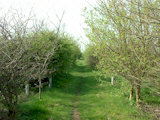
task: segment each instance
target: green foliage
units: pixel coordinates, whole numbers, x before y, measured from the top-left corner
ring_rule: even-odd
[[[159,29],[159,21],[155,20],[160,18],[159,11],[159,6],[157,5],[157,1],[142,0],[142,1],[133,0],[129,1],[118,1],[114,0],[108,1],[102,0],[98,0],[96,7],[88,12],[86,8],[84,15],[86,19],[86,23],[88,27],[86,28],[86,32],[88,37],[96,46],[95,56],[97,57],[99,62],[98,67],[101,70],[106,74],[107,73],[115,74],[126,78],[126,80],[129,80],[132,85],[136,85],[137,95],[137,104],[140,99],[140,86],[141,88],[146,81],[150,84],[153,84],[157,86],[159,85],[159,79],[155,79],[152,76],[153,81],[149,80],[147,76],[151,75],[152,68],[158,68],[159,58],[159,37],[158,33]],[[156,17],[153,17],[153,14],[156,14]],[[144,87],[149,87],[148,85]]]
[[[0,53],[1,60],[0,61],[0,97],[0,102],[2,101],[3,105],[7,108],[8,112],[9,119],[13,120],[15,118],[18,99],[18,97],[21,93],[23,90],[24,85],[31,80],[38,80],[35,82],[39,82],[39,95],[41,99],[41,81],[45,78],[50,77],[53,75],[61,74],[62,75],[75,64],[75,61],[80,57],[81,53],[79,48],[77,44],[73,39],[73,38],[68,35],[60,36],[58,39],[58,35],[54,31],[50,31],[46,29],[41,29],[41,30],[34,32],[30,32],[23,37],[18,37],[13,35],[14,38],[10,38],[6,40],[5,38],[1,38],[0,43],[1,52]]]
[[[96,47],[95,45],[90,45],[92,44],[88,45],[86,49],[83,54],[85,60],[88,65],[93,68],[96,68],[96,66],[98,63],[98,59],[95,55]]]
[[[52,59],[55,55],[55,50],[57,46],[56,41],[57,43],[57,39],[56,37],[57,35],[53,32],[55,31],[42,30],[41,31],[34,33],[30,34],[28,38],[28,42],[29,40],[31,43],[30,51],[31,57],[30,61],[31,60],[34,64],[35,62],[35,68],[36,66],[37,70],[33,71],[33,77],[34,79],[38,79],[40,78],[42,79],[47,77],[51,74],[52,74],[54,70],[53,71],[54,67],[50,64],[52,63]]]
[[[56,53],[52,60],[52,64],[54,64],[51,66],[54,66],[56,71],[56,74],[60,75],[60,74],[62,75],[66,73],[75,63],[78,58],[80,58],[81,54],[81,52],[78,45],[77,44],[74,40],[74,38],[68,35],[62,35],[58,38],[60,39],[57,42],[57,46],[58,44],[56,51]]]
[[[18,97],[21,93],[23,89],[23,86],[29,81],[33,79],[38,79],[39,81],[47,76],[50,71],[49,67],[48,66],[50,63],[51,58],[54,54],[55,45],[54,41],[50,39],[53,36],[55,36],[55,34],[50,34],[52,33],[47,31],[43,30],[42,31],[35,33],[31,33],[25,36],[24,39],[22,36],[21,38],[13,35],[14,38],[10,39],[4,39],[4,38],[0,41],[1,51],[3,52],[0,52],[1,59],[0,63],[1,67],[0,68],[1,72],[0,81],[0,95],[2,96],[0,102],[2,102],[5,107],[6,107],[8,111],[8,115],[9,119],[13,120],[16,114],[17,105],[18,99]]]

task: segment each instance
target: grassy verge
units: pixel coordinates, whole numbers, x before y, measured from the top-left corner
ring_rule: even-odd
[[[38,98],[38,94],[35,95],[30,97],[27,101],[20,104],[19,107],[19,112],[20,110],[18,117],[19,120],[47,120],[51,119],[56,120],[71,120],[72,116],[73,106],[73,101],[75,93],[74,92],[76,88],[77,82],[79,82],[79,80],[76,80],[71,74],[61,78],[61,82],[58,84],[62,84],[63,82],[63,85],[61,85],[57,88],[55,87],[51,89],[47,88],[43,89],[42,95],[42,99],[40,101]]]
[[[81,119],[84,120],[154,120],[155,118],[155,116],[153,114],[145,113],[135,107],[134,102],[134,101],[129,102],[127,96],[128,98],[129,93],[126,92],[128,88],[123,86],[127,86],[125,82],[122,83],[122,79],[118,78],[117,78],[114,86],[113,87],[110,83],[110,78],[105,79],[105,80],[102,85],[102,82],[98,82],[96,77],[98,76],[98,72],[94,71],[91,71],[87,66],[83,66],[83,73],[81,73],[81,76],[83,76],[83,83],[84,83],[81,89],[81,92],[79,98],[78,111],[79,109]],[[84,63],[80,63],[83,65],[84,65]],[[126,90],[126,91],[123,89],[124,87]]]
[[[57,88],[49,89],[44,89],[42,95],[42,99],[40,102],[37,95],[30,97],[27,101],[20,104],[19,107],[19,111],[21,111],[18,116],[20,120],[72,120],[72,116],[74,107],[74,103],[75,97],[78,97],[76,106],[80,114],[81,120],[154,120],[154,115],[143,112],[135,107],[132,102],[129,102],[127,98],[123,92],[120,80],[113,86],[110,85],[110,78],[106,79],[103,84],[97,81],[96,76],[98,76],[98,72],[94,71],[87,67],[83,61],[79,61],[72,71],[66,76],[61,79],[61,87]]]

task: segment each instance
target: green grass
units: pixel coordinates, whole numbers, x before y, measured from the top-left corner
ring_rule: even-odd
[[[27,102],[21,103],[19,106],[19,110],[20,112],[18,118],[21,120],[46,120],[50,119],[59,120],[71,120],[72,116],[73,106],[73,101],[76,89],[77,82],[79,82],[79,80],[76,81],[73,75],[67,75],[61,82],[65,83],[58,88],[54,88],[50,89],[49,88],[45,89],[44,88],[42,94],[42,98],[40,101],[38,98],[38,94],[34,96],[29,98]]]
[[[84,79],[84,83],[82,89],[81,87],[81,92],[79,98],[78,111],[79,109],[80,115],[82,120],[152,120],[154,119],[154,115],[149,115],[146,113],[144,113],[140,110],[135,107],[132,102],[129,102],[125,92],[124,91],[122,87],[126,86],[119,83],[121,83],[121,79],[119,78],[117,78],[118,82],[116,82],[114,86],[110,85],[110,78],[107,78],[103,83],[97,81],[96,77],[98,74],[98,72],[94,71],[95,72],[88,70],[90,69],[86,66],[85,65],[83,71],[85,71],[83,74]]]
[[[126,95],[127,95],[122,88],[126,84],[122,85],[120,78],[116,79],[117,81],[114,86],[110,86],[110,78],[105,79],[105,82],[97,82],[98,71],[92,71],[81,59],[77,64],[72,70],[69,75],[63,77],[60,83],[63,84],[58,88],[48,89],[44,89],[42,95],[42,99],[40,102],[37,95],[31,97],[25,102],[21,103],[19,106],[19,111],[21,111],[19,114],[19,120],[48,120],[52,118],[54,120],[72,120],[72,116],[74,107],[75,98],[77,98],[77,102],[76,106],[80,114],[81,120],[154,120],[154,115],[143,112],[134,106],[132,102],[129,102]]]

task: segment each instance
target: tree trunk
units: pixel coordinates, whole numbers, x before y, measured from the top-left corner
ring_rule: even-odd
[[[8,105],[8,119],[11,120],[15,120],[16,115],[17,101],[17,96],[15,100],[12,99],[14,98],[10,98],[10,101]]]
[[[141,106],[140,101],[140,89],[141,87],[139,82],[136,86],[136,99],[137,107],[140,107]]]
[[[49,80],[49,88],[52,88],[52,77],[50,77]]]
[[[133,97],[134,91],[134,85],[135,84],[131,83],[130,95],[129,100],[131,101]]]
[[[25,86],[25,92],[28,97],[29,95],[29,84],[28,82]]]
[[[39,99],[41,99],[41,86],[42,86],[41,82],[41,78],[39,78]]]
[[[11,120],[15,120],[16,114],[15,110],[14,109],[10,109],[9,107],[8,114],[8,119]]]

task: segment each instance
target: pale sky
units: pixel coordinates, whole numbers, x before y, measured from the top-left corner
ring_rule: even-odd
[[[8,10],[10,8],[16,9],[21,11],[25,14],[28,14],[33,8],[33,10],[36,15],[38,19],[46,19],[47,17],[47,21],[55,24],[57,22],[56,13],[60,18],[62,15],[63,11],[65,12],[63,20],[63,22],[65,25],[64,29],[69,33],[76,37],[76,38],[80,38],[79,43],[81,47],[82,50],[84,50],[84,47],[89,41],[85,36],[83,29],[85,26],[84,22],[84,18],[81,16],[82,12],[82,10],[85,6],[89,7],[88,1],[90,3],[92,3],[96,0],[0,0],[0,8],[1,12],[4,11]]]

